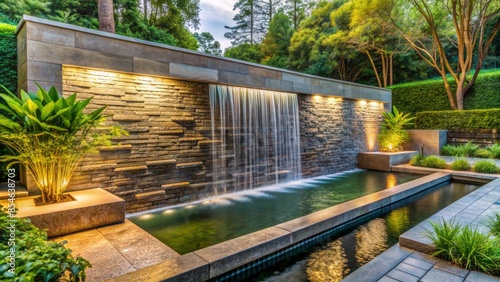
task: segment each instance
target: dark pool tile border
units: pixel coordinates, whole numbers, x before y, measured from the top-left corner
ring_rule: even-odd
[[[336,226],[425,190],[433,186],[451,180],[451,174],[446,172],[438,172],[403,184],[331,207],[278,225],[268,228],[186,254],[174,259],[167,260],[158,264],[123,275],[108,281],[205,281],[237,268],[253,261],[299,242],[310,237],[328,230]]]

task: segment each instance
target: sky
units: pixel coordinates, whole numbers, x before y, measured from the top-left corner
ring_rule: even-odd
[[[233,18],[236,13],[233,11],[233,7],[237,0],[200,0],[200,20],[201,24],[197,32],[210,32],[214,37],[216,41],[220,42],[222,51],[224,52],[225,48],[230,47],[231,45],[230,41],[224,37],[224,33],[229,30],[224,28],[225,25],[229,26],[233,26],[235,24]]]

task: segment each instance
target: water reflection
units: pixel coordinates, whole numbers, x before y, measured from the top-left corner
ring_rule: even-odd
[[[331,281],[333,282],[342,280],[349,272],[347,265],[347,261],[344,249],[341,240],[339,239],[328,244],[325,249],[316,252],[311,255],[306,270],[309,281],[316,282]]]
[[[387,238],[388,238],[386,225],[385,220],[381,218],[377,218],[360,227],[356,231],[355,235],[356,239],[356,255],[355,255],[358,265],[358,266],[362,266],[387,249]]]
[[[397,185],[398,184],[397,182],[398,180],[396,175],[392,173],[391,173],[387,175],[386,180],[386,188],[389,189]]]

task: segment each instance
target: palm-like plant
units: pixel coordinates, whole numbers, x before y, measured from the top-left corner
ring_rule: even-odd
[[[67,186],[72,175],[81,159],[88,153],[94,150],[96,146],[106,145],[113,135],[119,135],[123,132],[119,130],[112,130],[112,134],[95,134],[89,135],[90,130],[103,121],[102,113],[105,107],[100,108],[88,114],[84,114],[84,109],[90,103],[91,98],[78,102],[76,93],[66,98],[60,96],[53,86],[48,92],[38,85],[38,92],[30,95],[22,90],[19,98],[2,86],[6,92],[0,96],[5,101],[5,105],[0,103],[0,109],[5,113],[0,115],[0,142],[5,144],[12,151],[11,155],[1,156],[0,160],[12,164],[19,163],[25,165],[32,175],[35,182],[41,191],[43,203],[50,202],[59,202]]]
[[[378,136],[380,151],[389,152],[396,152],[402,150],[402,145],[410,140],[408,132],[404,128],[405,126],[413,124],[414,117],[410,117],[410,114],[406,114],[399,112],[395,106],[393,106],[393,112],[384,112],[384,123],[380,132]]]

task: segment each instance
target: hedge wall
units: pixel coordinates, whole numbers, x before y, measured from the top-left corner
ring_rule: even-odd
[[[391,86],[393,97],[393,105],[397,107],[400,111],[414,115],[418,112],[427,111],[432,111],[451,110],[447,96],[444,87],[444,82],[440,79],[432,79],[428,80]],[[495,70],[491,71],[482,71],[478,77],[474,85],[467,95],[464,102],[466,109],[483,109],[500,108],[499,90],[500,88],[500,70]],[[456,85],[453,80],[449,80],[453,93],[456,91]]]
[[[15,34],[16,26],[5,23],[0,23],[0,73],[1,71],[0,80],[0,84],[4,85],[8,89],[14,93],[16,93],[17,89],[17,43]],[[3,92],[3,89],[0,89],[0,92]]]
[[[416,114],[416,120],[415,124],[417,129],[443,129],[441,130],[450,129],[500,129],[500,109],[488,109],[484,110],[474,110],[452,111],[432,111],[420,112]]]

